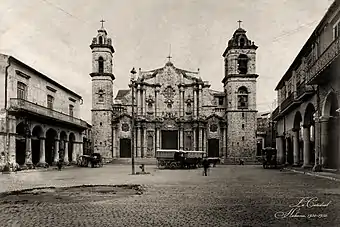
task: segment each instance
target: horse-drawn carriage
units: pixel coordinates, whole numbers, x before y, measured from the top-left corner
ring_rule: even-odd
[[[267,147],[262,149],[262,160],[263,168],[277,168],[277,150],[275,148]]]
[[[167,150],[163,149],[161,150],[157,150],[156,152],[156,156],[158,168],[168,168],[172,169],[179,168],[196,168],[201,162],[205,153],[202,151],[194,151],[172,150]]]
[[[102,167],[103,165],[103,163],[101,155],[98,153],[93,153],[90,155],[83,155],[79,156],[77,161],[78,165],[79,166],[84,167],[88,167],[89,164],[91,164],[91,167],[94,168],[95,166]]]

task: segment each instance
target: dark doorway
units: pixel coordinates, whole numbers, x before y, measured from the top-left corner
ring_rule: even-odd
[[[208,142],[208,157],[219,157],[219,140],[217,139],[209,139]]]
[[[40,160],[40,140],[37,138],[32,138],[31,142],[32,144],[32,162],[35,166]]]
[[[123,158],[131,158],[131,139],[120,139],[120,157]]]
[[[258,140],[260,141],[257,141],[257,152],[256,156],[261,156],[262,154],[262,149],[263,143],[262,145],[262,140]]]
[[[25,161],[26,145],[26,136],[27,132],[26,131],[28,127],[22,122],[16,126],[16,134],[17,132],[16,141],[16,162],[20,165],[24,165]]]
[[[172,149],[177,150],[178,148],[178,131],[162,131],[162,138],[161,136],[162,142],[162,149]]]
[[[291,138],[289,138],[286,139],[288,142],[287,141],[288,145],[286,153],[287,151],[287,161],[289,165],[293,165],[294,161],[293,145],[292,140]]]

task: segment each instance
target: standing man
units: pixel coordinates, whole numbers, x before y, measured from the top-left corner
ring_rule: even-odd
[[[207,172],[209,168],[210,165],[206,157],[205,157],[202,164],[203,164],[204,170],[204,176],[207,176]]]

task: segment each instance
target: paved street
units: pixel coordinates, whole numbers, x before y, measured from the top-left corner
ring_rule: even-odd
[[[2,197],[0,205],[0,220],[1,226],[164,226],[329,226],[340,226],[340,183],[329,180],[286,171],[270,170],[265,170],[258,166],[220,166],[212,168],[208,177],[202,177],[202,169],[194,170],[157,170],[152,166],[147,166],[148,175],[129,175],[131,166],[121,165],[108,165],[101,168],[80,168],[66,169],[60,172],[56,171],[21,173],[6,175],[0,175],[0,188],[1,192],[17,189],[48,186],[69,186],[87,184],[142,184],[145,188],[142,195],[134,195],[108,196],[97,199],[84,196],[82,200],[78,199],[77,193],[70,194],[69,200],[59,201],[47,193],[38,195],[48,197],[35,202],[24,200],[8,203]],[[302,197],[316,197],[319,201],[301,202],[300,205],[310,205],[301,209],[294,214],[299,213],[300,217],[284,216],[281,212],[287,212],[292,209],[289,205],[297,205]],[[309,207],[323,202],[325,207]]]

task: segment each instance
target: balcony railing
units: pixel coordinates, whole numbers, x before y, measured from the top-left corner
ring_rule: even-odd
[[[292,104],[294,103],[295,93],[296,92],[292,92],[281,104],[281,111],[283,111],[284,110]]]
[[[272,119],[274,120],[278,117],[279,113],[279,107],[278,107],[273,111],[272,115]]]
[[[307,83],[309,83],[313,81],[324,69],[332,63],[339,54],[340,46],[340,39],[339,37],[333,41],[320,56],[319,58],[312,59],[309,63],[307,67],[308,71],[307,72]]]
[[[306,96],[309,95],[314,94],[315,92],[313,86],[305,84],[306,83],[301,83],[303,84],[298,85],[297,89],[296,96],[297,99],[301,99]]]
[[[75,125],[82,128],[87,128],[87,123],[84,121],[80,119],[74,117],[57,111],[28,101],[23,99],[11,98],[10,101],[10,106],[9,110],[14,112],[21,111],[26,111],[37,115],[44,116],[48,118],[51,118],[57,121],[60,121],[65,122],[69,124]]]

